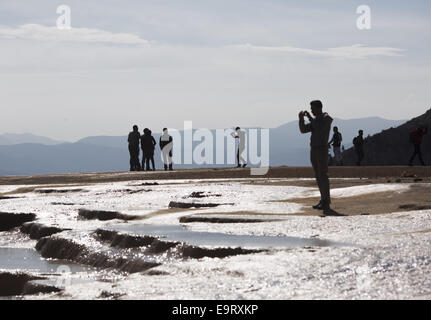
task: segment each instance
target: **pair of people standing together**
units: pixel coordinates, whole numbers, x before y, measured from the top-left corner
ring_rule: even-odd
[[[136,171],[147,170],[145,171],[155,170],[154,151],[157,143],[152,135],[152,131],[147,128],[144,129],[144,133],[141,137],[137,125],[133,125],[133,132],[130,132],[128,138],[130,158],[130,171]],[[172,163],[172,150],[173,142],[172,137],[168,134],[168,130],[164,127],[163,134],[160,138],[159,145],[162,151],[164,166],[164,170],[173,170]],[[139,146],[141,146],[143,155],[142,160],[142,168],[139,159]],[[151,161],[152,168],[149,166]]]

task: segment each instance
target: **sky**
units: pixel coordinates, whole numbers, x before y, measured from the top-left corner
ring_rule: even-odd
[[[93,135],[126,135],[134,124],[160,132],[163,127],[183,129],[184,121],[192,121],[194,128],[262,127],[272,128],[296,119],[299,111],[309,109],[310,100],[320,99],[330,116],[347,119],[377,116],[388,119],[409,119],[423,113],[431,107],[431,0],[403,0],[312,0],[308,1],[284,0],[59,0],[1,0],[0,5],[0,133],[30,133],[70,141]],[[357,20],[363,15],[356,10],[361,4],[370,7],[370,29],[358,29]],[[70,29],[59,29],[56,21],[64,15],[56,11],[61,4],[70,7]]]

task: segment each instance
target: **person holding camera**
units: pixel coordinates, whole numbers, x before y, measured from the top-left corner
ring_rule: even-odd
[[[310,145],[311,149],[310,154],[311,163],[314,171],[316,180],[321,196],[321,201],[312,208],[322,210],[326,213],[330,211],[330,188],[328,174],[328,142],[331,126],[333,119],[326,113],[322,112],[323,106],[321,100],[315,100],[310,103],[313,118],[308,111],[301,111],[299,114],[299,128],[301,133],[306,133],[311,132]],[[305,124],[305,117],[308,117],[309,123]]]

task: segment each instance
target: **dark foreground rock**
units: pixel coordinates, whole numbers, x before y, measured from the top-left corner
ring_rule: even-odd
[[[219,194],[215,194],[211,193],[212,192],[207,193],[203,191],[196,191],[198,192],[193,192],[189,195],[184,197],[185,198],[197,198],[214,197],[220,197],[223,195]]]
[[[23,223],[35,220],[36,216],[34,213],[14,213],[0,212],[0,231],[6,231],[22,225]]]
[[[71,229],[64,229],[52,226],[46,226],[42,224],[32,222],[28,222],[23,224],[20,229],[21,232],[29,235],[31,239],[35,239],[38,240],[44,237],[50,236],[57,233],[65,231]]]
[[[82,189],[37,189],[33,192],[44,194],[59,193],[68,193],[83,192],[86,190]]]
[[[233,205],[233,203],[197,203],[181,202],[171,201],[168,206],[170,207],[168,208],[183,208],[181,209],[196,208],[215,207],[222,205]]]
[[[110,220],[118,219],[123,220],[132,220],[137,219],[140,217],[139,216],[123,214],[119,212],[113,211],[93,210],[83,209],[79,209],[78,211],[78,215],[82,218],[89,220],[95,220],[95,219],[103,221]]]
[[[150,255],[166,253],[171,256],[175,256],[182,259],[191,258],[197,259],[205,257],[222,258],[229,256],[255,253],[264,251],[265,250],[244,249],[239,247],[235,248],[208,248],[190,245],[184,242],[170,241],[155,237],[146,235],[136,235],[124,233],[120,233],[116,231],[99,229],[94,232],[99,240],[109,242],[112,247],[131,248],[142,247],[144,253]]]
[[[46,237],[39,240],[36,245],[36,249],[44,258],[63,259],[98,268],[106,269],[111,268],[130,273],[141,272],[156,266],[160,263],[150,262],[146,261],[140,258],[136,258],[132,255],[128,255],[120,253],[98,251],[92,250],[85,246],[77,243],[71,240],[53,236],[51,237]]]
[[[198,217],[188,216],[184,216],[179,219],[180,224],[181,223],[203,222],[208,223],[254,223],[267,222],[278,221],[274,219],[271,220],[269,219],[255,219],[239,218],[235,218],[213,217]]]
[[[194,246],[183,244],[179,249],[182,253],[183,257],[187,258],[191,258],[198,259],[205,257],[218,258],[222,258],[230,256],[249,254],[261,252],[265,250],[249,249],[244,249],[240,247],[232,248],[205,248]]]
[[[156,238],[152,236],[137,236],[125,234],[117,233],[119,232],[109,230],[97,229],[95,232],[97,239],[101,241],[109,242],[110,246],[114,247],[125,248],[132,248],[151,245]]]
[[[46,278],[29,275],[24,273],[20,273],[0,272],[0,296],[30,295],[32,294],[45,293],[58,292],[62,290],[54,286],[46,285],[39,283],[35,282],[35,280],[42,280]]]

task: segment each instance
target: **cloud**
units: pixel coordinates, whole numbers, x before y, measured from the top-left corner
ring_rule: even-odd
[[[358,44],[349,46],[331,48],[322,50],[308,49],[289,46],[279,46],[275,47],[263,46],[256,46],[250,44],[231,46],[240,49],[245,49],[258,52],[288,53],[297,53],[312,56],[334,58],[342,58],[361,59],[376,56],[382,56],[393,57],[402,56],[401,52],[405,50],[402,49],[389,47],[369,47]]]
[[[107,31],[97,29],[81,28],[72,28],[68,30],[61,30],[56,27],[49,27],[37,24],[26,24],[16,28],[0,27],[0,38],[11,39],[17,39],[43,41],[54,42],[73,42],[98,43],[128,45],[145,45],[149,43],[148,41],[143,39],[136,35],[125,33],[114,33]]]

